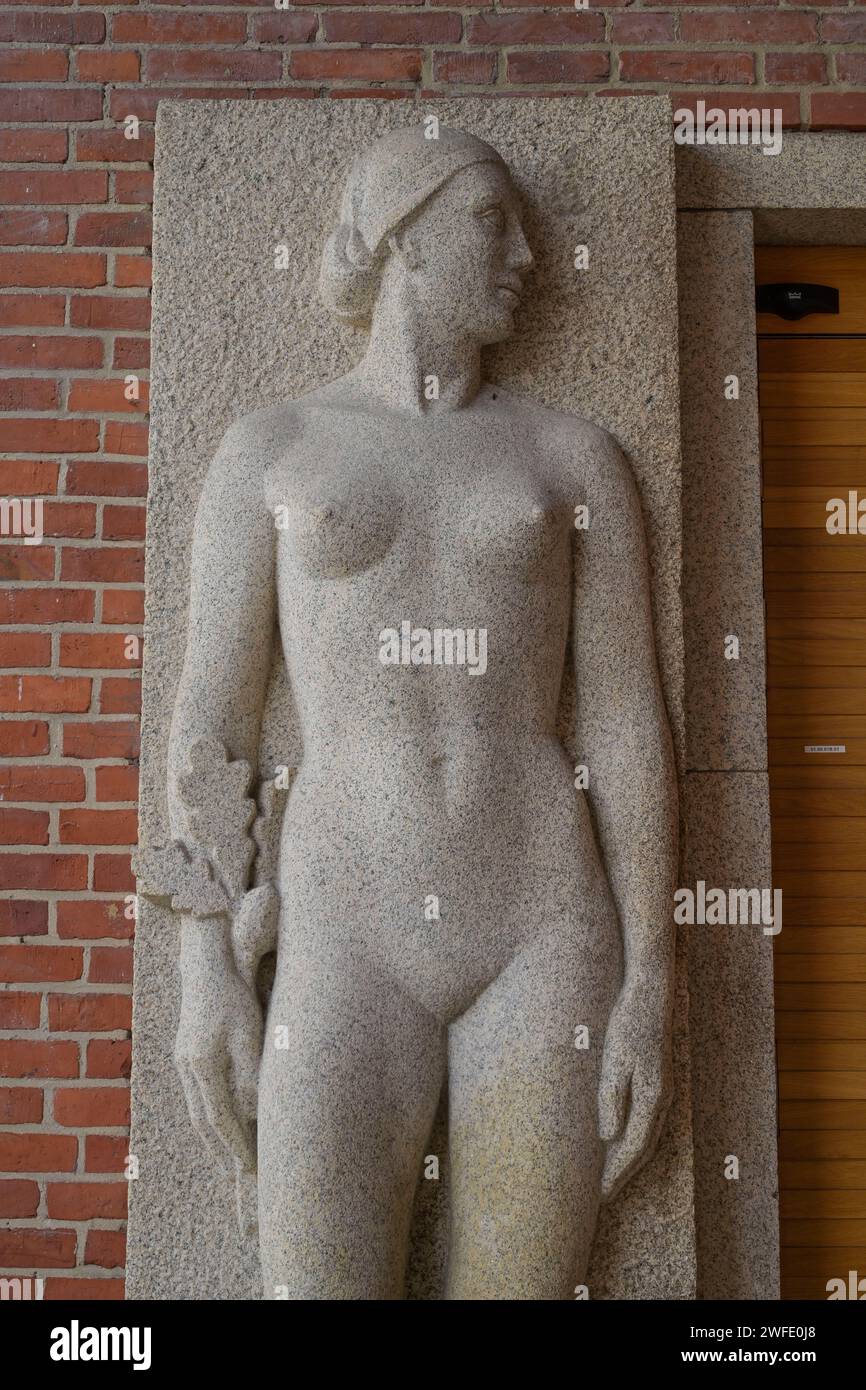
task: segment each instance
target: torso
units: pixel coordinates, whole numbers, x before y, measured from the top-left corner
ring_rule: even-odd
[[[266,470],[266,501],[277,516],[277,579],[280,629],[305,752],[284,825],[282,891],[292,929],[346,931],[445,1014],[475,995],[535,933],[561,923],[610,919],[609,898],[584,801],[555,730],[571,616],[574,509],[580,502],[581,421],[564,432],[555,413],[515,401],[495,388],[484,388],[469,409],[412,419],[354,409],[330,389],[292,405],[293,426]],[[443,664],[453,637],[436,646],[436,630],[465,633],[466,663]],[[425,653],[425,633],[430,633],[431,661],[404,662]],[[439,918],[429,917],[431,897],[438,899]],[[382,651],[400,664],[383,664]],[[481,635],[486,630],[486,671]]]

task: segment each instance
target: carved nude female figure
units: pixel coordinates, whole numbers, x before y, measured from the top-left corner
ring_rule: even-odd
[[[509,174],[497,152],[473,137],[442,128],[434,141],[414,126],[389,133],[355,162],[322,266],[322,294],[335,313],[369,327],[368,347],[354,371],[294,401],[241,418],[229,429],[207,474],[195,524],[188,648],[171,731],[169,796],[173,834],[191,844],[182,788],[193,750],[210,740],[255,766],[275,624],[283,647],[304,750],[284,815],[275,882],[279,897],[275,976],[265,1019],[225,916],[183,919],[181,957],[183,1004],[176,1054],[195,1126],[217,1152],[258,1173],[260,1245],[265,1297],[377,1299],[404,1298],[410,1217],[440,1091],[449,1086],[449,1154],[440,1156],[451,1196],[447,1299],[567,1299],[584,1276],[600,1202],[616,1192],[653,1150],[669,1098],[676,795],[670,736],[657,671],[641,510],[629,468],[612,437],[589,422],[513,396],[481,379],[480,350],[509,336],[531,258]],[[569,666],[577,688],[570,754],[557,734],[557,710]],[[457,633],[486,633],[486,670],[460,663]],[[411,659],[382,660],[383,633],[410,624]],[[445,631],[455,660],[425,661],[427,635]]]

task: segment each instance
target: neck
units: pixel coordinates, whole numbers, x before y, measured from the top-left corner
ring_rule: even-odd
[[[392,302],[378,305],[373,320],[368,347],[354,374],[364,390],[395,412],[418,415],[424,415],[459,409],[469,404],[477,394],[481,383],[480,349],[477,342],[453,333],[446,334],[410,305],[397,305]]]

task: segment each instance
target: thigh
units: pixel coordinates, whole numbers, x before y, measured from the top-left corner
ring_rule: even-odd
[[[597,1095],[605,1028],[621,979],[621,950],[615,924],[608,923],[594,949],[587,949],[587,934],[564,928],[544,933],[516,959],[449,1032],[450,1165],[452,1228],[447,1297],[453,1299],[567,1299],[584,1278],[599,1207],[603,1148],[598,1136]],[[576,1047],[576,1029],[588,1029],[588,1047]]]
[[[324,941],[319,946],[282,942],[266,1029],[259,1088],[259,1228],[265,1296],[301,1299],[402,1299],[412,1202],[445,1071],[442,1027],[379,972],[360,951]]]

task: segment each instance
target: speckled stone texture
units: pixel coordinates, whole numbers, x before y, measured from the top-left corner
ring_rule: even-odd
[[[754,254],[750,213],[680,213],[678,219],[678,272],[680,307],[680,379],[683,462],[683,601],[686,660],[686,764],[689,770],[767,769],[760,449],[754,309]],[[724,642],[729,634],[739,637],[739,659],[726,659]],[[733,373],[739,380],[739,399],[726,399],[725,380]]]
[[[677,206],[682,209],[752,210],[762,208],[808,209],[813,208],[862,209],[866,200],[864,188],[862,135],[847,132],[815,133],[785,132],[781,152],[776,156],[765,156],[756,146],[679,146],[676,156]]]
[[[146,851],[182,829],[183,808],[166,800],[168,728],[184,655],[191,524],[206,468],[231,421],[288,401],[349,371],[365,340],[328,317],[315,293],[318,262],[351,158],[383,132],[426,113],[405,103],[362,102],[291,104],[161,104],[157,140],[154,366],[143,748],[142,840]],[[676,748],[682,755],[682,645],[679,603],[679,490],[672,161],[666,101],[627,101],[606,106],[546,101],[435,103],[439,120],[490,141],[505,159],[525,203],[524,226],[537,263],[515,338],[484,355],[489,435],[475,445],[480,461],[493,449],[501,459],[529,427],[520,449],[535,457],[542,407],[574,414],[611,430],[629,453],[649,537],[658,653]],[[129,1288],[130,1297],[260,1297],[256,1239],[236,1234],[231,1185],[205,1154],[191,1128],[171,1059],[178,1015],[177,921],[163,905],[144,900],[137,930],[132,1146],[142,1168],[131,1194]],[[658,1154],[603,1212],[587,1279],[592,1297],[690,1297],[694,1290],[690,1099],[684,970],[678,969],[675,1015],[675,1099]],[[436,1089],[412,1089],[413,1069],[432,1072],[418,1050],[432,1046],[396,996],[390,1001],[367,937],[382,903],[364,896],[368,862],[362,855],[355,876],[357,893],[331,905],[347,925],[359,914],[359,932],[304,953],[296,942],[280,957],[268,1023],[285,1020],[296,1040],[326,1036],[327,1019],[309,982],[359,981],[408,1038],[401,1073],[378,1074],[354,1118],[362,1141],[373,1111],[412,1096],[420,1136],[435,1110]],[[490,1121],[520,1113],[526,1125],[532,1067],[541,1065],[547,1094],[568,1101],[544,1070],[530,1006],[521,1036],[521,990],[532,989],[531,961],[523,957],[475,1035],[471,1009],[448,1056],[459,1103],[490,1108]],[[486,798],[500,821],[496,852],[469,820],[460,850],[480,887],[479,925],[484,923],[489,877],[533,905],[556,887],[560,862],[572,874],[571,851],[545,844],[535,867],[507,848],[521,818],[541,828],[549,812],[539,792],[518,808],[502,798],[493,763]],[[272,410],[226,451],[226,466],[237,474],[204,530],[227,537],[225,557],[214,546],[212,604],[237,602],[233,547],[246,535],[252,458],[283,444],[281,414]],[[440,1181],[418,1186],[409,1297],[441,1297],[447,1161]],[[556,1262],[557,1210],[586,1200],[565,1178],[553,1201],[521,1214],[515,1196],[513,1259],[529,1271],[526,1289],[546,1287],[537,1272]],[[276,1102],[263,1121],[274,1162],[267,1166],[263,1213],[267,1221],[285,1198],[278,1181],[279,1153],[295,1140],[279,1130],[294,1104],[309,1128],[312,1094],[275,1072],[277,1053],[266,1048],[268,1093]],[[587,1009],[598,1032],[604,987],[585,1002],[556,990],[557,980],[612,980],[602,936],[585,945],[593,970],[556,952],[536,965],[565,1022]],[[294,712],[278,662],[269,691],[258,766],[264,775],[300,759]],[[472,1228],[482,1214],[470,1164],[450,1180],[463,1195],[455,1240],[464,1265],[450,1296],[472,1297],[489,1285],[490,1270],[473,1267]],[[359,492],[353,504],[360,527],[345,534],[340,563],[368,560],[384,513],[376,498]],[[429,1013],[452,1014],[461,1002],[435,984],[437,958],[420,940],[420,955],[407,952],[407,969],[430,957]],[[511,1097],[495,1083],[495,1056],[526,1056],[523,1091]],[[327,542],[303,527],[294,542],[325,578],[333,566]],[[372,868],[406,854],[406,817],[384,836]],[[316,871],[325,898],[345,865],[346,844]],[[248,637],[264,661],[270,618],[261,605]],[[293,1261],[279,1239],[263,1246],[271,1272]],[[449,1117],[453,1153],[467,1153],[460,1108]],[[210,629],[212,677],[231,663]],[[220,732],[235,758],[244,739],[230,722]],[[590,270],[574,271],[574,247],[590,246]],[[446,908],[464,888],[443,869]],[[490,477],[488,496],[500,519],[507,500]],[[312,663],[305,676],[314,695],[328,684]],[[316,862],[299,847],[295,871],[308,876]],[[350,1252],[344,1254],[347,1292],[359,1274]],[[651,834],[636,856],[645,866],[657,847]],[[288,271],[274,269],[274,252],[288,246]],[[605,918],[604,895],[597,885],[587,891]],[[364,1012],[363,992],[338,1006]],[[298,608],[299,634],[317,620]],[[505,611],[492,614],[494,631],[505,631]],[[428,1151],[445,1155],[441,1128]],[[416,833],[430,836],[430,817],[421,817]],[[294,891],[289,873],[281,885],[286,902]],[[382,755],[358,748],[373,768]],[[479,617],[466,592],[461,611]],[[496,420],[510,427],[497,446]],[[337,810],[345,795],[321,803]],[[368,448],[360,428],[354,446]]]
[[[704,925],[691,926],[690,978],[695,1164],[695,1208],[698,1243],[698,1298],[776,1300],[779,1296],[779,1250],[773,982],[773,938],[758,925]],[[768,779],[764,772],[688,773],[685,780],[686,885],[694,889],[697,880],[722,889],[770,885],[770,825]],[[739,1178],[725,1177],[728,1155],[739,1159]]]

